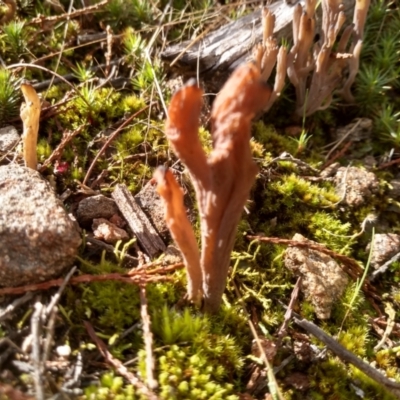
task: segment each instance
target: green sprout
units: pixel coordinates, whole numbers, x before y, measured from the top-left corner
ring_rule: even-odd
[[[139,60],[143,59],[144,50],[145,52],[146,43],[141,37],[141,36],[134,31],[133,28],[129,28],[124,31],[123,44],[125,53],[129,62],[133,64],[137,64]]]
[[[94,72],[89,69],[85,67],[83,63],[77,63],[76,68],[73,69],[73,73],[76,78],[81,82],[83,83],[86,82],[94,77]]]
[[[17,59],[26,53],[26,49],[28,37],[28,34],[25,28],[24,22],[13,21],[2,27],[4,33],[1,37],[5,44],[5,55],[10,55],[13,59]]]
[[[21,99],[20,92],[18,88],[18,82],[8,70],[0,68],[0,127],[4,125],[9,121],[15,118],[19,115],[19,108]]]
[[[296,151],[296,155],[298,155],[302,153],[306,148],[309,141],[312,137],[312,135],[308,135],[307,131],[304,129],[302,129],[300,136],[297,138],[289,138],[292,140],[296,143],[297,147]]]

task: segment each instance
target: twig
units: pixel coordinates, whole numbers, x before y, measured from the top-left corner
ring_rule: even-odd
[[[386,163],[384,163],[378,166],[378,170],[384,169],[386,168],[400,163],[400,158],[396,159]]]
[[[340,145],[343,142],[354,132],[355,132],[359,125],[361,124],[362,120],[360,117],[357,122],[352,126],[352,128],[347,131],[346,134],[337,141],[332,148],[328,153],[325,158],[325,159],[327,163],[329,159],[332,154]]]
[[[56,306],[60,299],[61,295],[72,276],[75,272],[78,267],[74,266],[67,275],[64,279],[62,284],[55,295],[52,298],[50,302],[46,308],[43,313],[44,322],[50,314],[49,320],[47,325],[47,329],[46,338],[44,344],[43,356],[42,360],[43,366],[47,362],[50,351],[54,329],[58,308]]]
[[[46,22],[54,24],[58,22],[66,19],[70,19],[78,17],[82,15],[86,15],[93,12],[99,11],[100,8],[108,4],[112,0],[104,0],[92,6],[91,6],[80,9],[73,12],[61,14],[62,15],[49,16],[39,15],[41,16],[31,19],[26,25],[42,24]]]
[[[112,29],[109,24],[106,28],[107,40],[107,50],[105,54],[106,62],[106,66],[105,75],[108,77],[110,73],[110,64],[112,56],[112,52],[113,38]]]
[[[24,353],[22,349],[18,346],[9,337],[5,337],[1,339],[0,340],[0,346],[1,348],[4,344],[5,345],[7,346],[5,350],[3,350],[0,354],[0,370],[2,370],[3,365],[9,358],[13,353],[17,352],[21,354],[23,354]],[[1,390],[0,393],[1,394]]]
[[[386,329],[381,339],[378,344],[374,347],[374,351],[377,352],[385,343],[389,337],[392,332],[394,327],[395,327],[395,321],[396,313],[392,306],[388,303],[387,303],[385,308],[385,312],[386,312],[388,316]]]
[[[349,351],[321,329],[311,322],[304,319],[300,319],[294,316],[294,322],[320,340],[335,354],[344,361],[352,364],[372,379],[383,386],[398,398],[400,398],[400,384],[389,379],[383,375],[377,370],[370,365],[366,363]]]
[[[145,386],[143,382],[127,369],[118,359],[114,358],[108,350],[105,344],[96,334],[92,326],[89,322],[85,321],[84,320],[84,324],[90,337],[95,343],[98,349],[108,364],[112,365],[116,369],[118,373],[124,377],[142,393],[147,399],[152,400],[158,400],[158,397],[150,390]]]
[[[0,309],[0,322],[8,318],[9,314],[10,314],[19,306],[31,300],[34,295],[33,293],[29,292],[23,296],[15,300],[5,308],[4,309]]]
[[[141,317],[143,324],[143,331],[145,347],[146,357],[146,380],[149,387],[152,391],[158,387],[158,383],[154,376],[154,372],[155,364],[152,346],[153,344],[153,336],[150,328],[151,324],[150,318],[148,312],[148,307],[146,295],[146,290],[144,285],[140,285],[140,290]]]
[[[275,397],[280,400],[284,400],[284,399],[277,384],[273,369],[267,357],[256,330],[253,323],[252,324],[251,318],[246,308],[242,297],[234,281],[233,283],[236,295],[241,303],[243,308],[242,308],[248,322],[250,329],[255,340],[261,356],[261,358],[267,368],[268,385],[270,392],[275,399]]]
[[[43,305],[39,302],[36,302],[34,307],[35,309],[31,319],[32,343],[32,349],[31,360],[33,364],[34,369],[33,376],[35,388],[35,395],[36,399],[41,400],[45,400],[45,397],[43,385],[43,365],[41,361],[40,351],[41,331]]]
[[[41,172],[45,171],[48,166],[55,160],[59,160],[62,155],[62,153],[67,144],[87,126],[87,124],[83,124],[73,131],[64,133],[63,137],[61,141],[57,147],[43,164],[39,170]]]
[[[163,282],[173,280],[170,277],[161,275],[152,275],[144,273],[135,275],[116,273],[108,273],[110,274],[94,275],[86,274],[71,279],[69,283],[74,285],[78,284],[113,280],[133,284],[141,284],[155,282]],[[30,291],[46,290],[52,287],[62,285],[65,279],[55,279],[46,282],[16,287],[8,287],[0,289],[0,295],[12,295],[21,294]],[[175,269],[179,269],[183,268],[183,263],[175,264],[170,269],[164,268],[160,269],[159,274],[163,271],[168,272]]]
[[[370,279],[371,282],[375,280],[377,277],[379,275],[386,272],[387,270],[392,264],[400,259],[400,252],[395,255],[389,260],[371,274]]]
[[[67,393],[78,383],[83,370],[82,353],[79,351],[77,355],[75,364],[74,368],[74,372],[72,378],[64,383],[61,389],[63,391],[67,392]]]
[[[45,316],[49,315],[58,302],[59,302],[61,295],[72,276],[75,272],[77,268],[75,265],[68,273],[64,279],[63,280],[62,284],[57,292],[52,298],[52,299],[47,307],[45,311]]]
[[[299,277],[296,283],[294,288],[293,288],[290,301],[285,313],[284,317],[284,321],[278,333],[278,339],[280,343],[287,330],[287,328],[292,317],[292,314],[295,303],[297,300],[300,291],[301,277]]]
[[[269,162],[268,163],[264,168],[268,168],[271,164],[276,163],[280,161],[288,161],[298,165],[307,169],[317,175],[319,174],[319,170],[316,169],[311,166],[307,163],[302,160],[298,159],[294,157],[289,153],[288,152],[284,152]]]
[[[7,67],[8,70],[19,68],[32,68],[41,70],[51,74],[58,78],[58,79],[72,88],[85,102],[88,105],[87,101],[76,89],[69,81],[62,76],[57,73],[46,68],[42,66],[33,64],[31,63],[15,63],[17,64],[12,64],[8,66]],[[34,85],[35,90],[38,90]]]
[[[87,235],[86,235],[85,239],[87,243],[90,243],[96,246],[98,246],[104,249],[108,252],[115,254],[121,254],[122,252],[118,250],[113,246],[102,241],[91,237]],[[134,257],[129,254],[125,253],[124,258],[130,261],[136,262],[137,263],[138,262],[138,258]]]
[[[350,141],[346,143],[345,143],[344,147],[339,151],[333,155],[333,157],[325,162],[321,168],[321,172],[322,171],[332,164],[338,159],[344,155],[346,151],[350,148],[353,143],[354,142]]]
[[[351,162],[346,168],[346,170],[343,179],[343,192],[341,198],[336,202],[328,206],[322,206],[322,208],[331,208],[331,207],[339,205],[341,202],[345,200],[347,192],[347,182],[348,172],[351,166]]]
[[[74,73],[67,73],[69,74],[62,75],[54,74],[56,78],[53,78],[36,83],[32,85],[36,91],[41,91],[49,88],[52,84],[56,84],[61,82],[68,82],[69,85],[73,87],[73,85],[69,82],[74,81],[78,81],[78,79]],[[103,71],[106,67],[106,64],[101,64],[88,68],[88,71],[95,73],[99,71]],[[125,59],[120,58],[110,62],[110,66],[117,66]],[[50,73],[53,73],[53,71],[49,71],[45,70]],[[106,82],[108,82],[110,77],[108,77]],[[37,65],[35,64],[29,64],[32,65]],[[104,86],[104,83],[101,85]],[[55,53],[58,54],[60,53]]]
[[[109,145],[116,137],[125,126],[127,125],[136,117],[141,113],[147,109],[148,109],[150,105],[147,105],[126,119],[110,136],[104,144],[103,146],[97,154],[91,164],[82,183],[85,185],[89,178],[96,163],[99,158],[107,148]]]

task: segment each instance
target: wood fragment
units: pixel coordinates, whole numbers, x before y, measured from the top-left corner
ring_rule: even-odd
[[[398,398],[400,398],[400,384],[387,378],[376,369],[359,358],[348,350],[334,339],[313,323],[305,319],[300,319],[295,316],[294,322],[320,340],[334,353],[342,360],[352,364],[372,379],[384,387]]]
[[[125,185],[120,184],[116,186],[112,196],[131,229],[138,239],[141,245],[148,255],[152,258],[161,252],[165,251],[166,247],[159,235],[128,189]]]
[[[215,78],[215,72],[226,71],[232,71],[238,66],[246,62],[250,58],[252,50],[263,38],[262,11],[258,8],[257,10],[206,35],[189,48],[190,41],[185,41],[168,47],[161,55],[166,62],[171,62],[186,48],[188,48],[182,55],[177,63],[181,72],[187,71],[193,74],[198,63],[200,72],[209,76]],[[292,24],[294,7],[298,4],[304,4],[304,1],[296,1],[280,0],[267,7],[274,14],[276,19],[274,31],[275,38],[280,42],[282,38],[292,39]],[[355,3],[355,0],[343,0],[343,9],[348,21],[352,17]],[[317,22],[317,32],[319,32],[322,20],[320,18]]]

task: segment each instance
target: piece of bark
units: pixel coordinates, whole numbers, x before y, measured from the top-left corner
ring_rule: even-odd
[[[166,246],[149,220],[125,185],[117,185],[114,190],[112,196],[131,229],[138,239],[145,252],[152,258],[158,254],[166,250]]]
[[[168,47],[161,55],[165,61],[171,63],[183,52],[182,56],[176,61],[176,65],[184,72],[186,70],[193,73],[197,71],[197,64],[201,73],[212,74],[218,71],[231,71],[251,57],[252,50],[256,44],[261,42],[263,37],[262,16],[261,10],[259,9],[206,35],[200,40],[187,49],[192,40],[185,41]],[[294,7],[297,3],[304,5],[304,1],[293,1],[292,3],[286,0],[281,0],[267,7],[275,16],[276,20],[274,30],[274,35],[279,42],[281,38],[292,39],[292,23]],[[351,23],[355,2],[355,0],[343,0],[344,10],[347,23]],[[317,21],[317,33],[320,32],[320,27],[322,21],[320,17]]]

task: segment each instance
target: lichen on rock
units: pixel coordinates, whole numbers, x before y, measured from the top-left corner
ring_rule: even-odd
[[[15,286],[43,281],[57,276],[73,263],[81,240],[80,234],[75,224],[64,209],[61,202],[57,198],[50,184],[41,177],[39,173],[31,169],[12,164],[0,167],[0,286]]]
[[[329,319],[333,303],[341,296],[348,282],[348,277],[335,260],[331,257],[323,253],[313,250],[293,246],[288,248],[285,253],[285,266],[295,274],[302,278],[301,285],[301,289],[307,300],[310,300],[314,307],[317,317],[321,319]],[[294,241],[308,241],[305,237],[300,234],[296,234],[292,237]],[[311,244],[316,242],[309,241]]]

